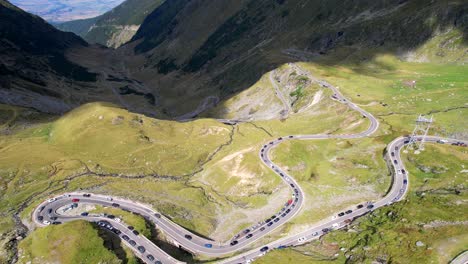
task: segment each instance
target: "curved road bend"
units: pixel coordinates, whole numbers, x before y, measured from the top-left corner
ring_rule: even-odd
[[[53,201],[47,201],[38,206],[33,214],[33,219],[39,226],[43,226],[49,222],[58,221],[63,222],[83,219],[96,222],[109,219],[102,217],[65,216],[59,213],[59,209],[72,203],[72,199],[80,199],[80,203],[90,203],[111,206],[116,203],[122,209],[138,213],[154,223],[159,228],[176,244],[189,251],[198,254],[215,257],[220,257],[240,250],[287,222],[298,213],[304,202],[304,194],[300,187],[294,179],[271,161],[268,155],[270,150],[285,140],[299,139],[303,140],[337,138],[344,139],[365,137],[375,132],[379,124],[375,117],[345,99],[336,88],[325,82],[320,81],[321,85],[331,89],[334,93],[333,98],[355,110],[371,121],[368,129],[358,134],[338,135],[319,134],[315,135],[301,135],[282,137],[265,144],[259,154],[261,160],[285,181],[292,190],[292,197],[281,210],[258,224],[236,236],[228,242],[220,243],[198,236],[186,230],[150,208],[149,206],[131,201],[115,198],[111,202],[107,196],[93,194],[89,197],[83,197],[83,194],[75,193],[58,197]],[[141,245],[147,249],[143,255],[134,247],[130,246],[145,262],[150,263],[145,256],[152,255],[163,263],[178,263],[178,261],[172,258],[163,251],[142,236],[135,235],[127,230],[123,224],[117,224],[110,220],[112,225],[124,233],[132,240],[136,242],[136,246]],[[391,197],[390,201],[395,201],[401,199],[406,191],[395,196],[393,190],[400,192],[401,187],[395,178],[391,192],[384,199],[374,204],[375,208],[388,204],[387,198]],[[282,246],[293,245],[295,240],[301,234],[287,237],[271,243],[267,251],[272,249],[279,242]],[[243,254],[230,259],[235,262],[224,262],[227,263],[242,262],[244,258],[252,258],[258,255],[259,249],[255,249],[255,256]],[[325,226],[339,224],[338,220],[321,225],[313,234],[315,238]],[[357,217],[369,211],[364,209],[353,211],[347,218]],[[397,151],[397,160],[400,164],[395,164],[395,172],[400,169],[401,160]],[[389,150],[403,139],[399,138],[389,145]],[[300,236],[302,242],[307,241],[312,238]],[[39,220],[40,215],[43,219]]]
[[[213,241],[196,235],[186,230],[163,216],[159,218],[155,217],[156,212],[151,209],[147,206],[143,208],[135,206],[133,202],[120,200],[118,202],[121,208],[138,213],[155,223],[157,227],[161,228],[170,239],[177,244],[187,250],[193,253],[216,257],[236,252],[244,248],[287,222],[298,213],[304,202],[304,193],[293,177],[274,164],[269,157],[269,151],[285,140],[299,139],[304,140],[334,138],[358,138],[370,135],[376,131],[378,127],[378,121],[370,114],[353,104],[351,104],[332,86],[328,84],[323,86],[330,88],[334,93],[334,99],[344,104],[348,104],[351,108],[356,110],[371,121],[369,128],[365,131],[358,134],[344,135],[330,135],[326,134],[310,135],[304,135],[281,137],[270,142],[264,145],[260,151],[259,155],[263,163],[269,167],[282,178],[285,183],[292,189],[292,197],[281,210],[270,217],[261,221],[255,226],[239,234],[234,238],[227,242],[222,243]],[[61,220],[60,222],[73,220],[77,219],[64,217],[57,213],[57,209],[64,205],[59,201],[68,201],[69,204],[72,199],[58,199],[58,201],[51,203],[54,209],[52,214],[43,216],[48,222],[54,222],[50,217],[55,217]],[[105,197],[93,196],[92,198],[82,199],[82,202],[98,203],[102,205],[111,206],[112,202],[105,200]],[[75,195],[69,198],[77,198]],[[51,209],[45,205],[47,210]],[[192,239],[187,239],[188,235]]]

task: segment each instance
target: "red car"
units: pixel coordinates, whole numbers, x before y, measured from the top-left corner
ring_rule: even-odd
[[[71,202],[74,202],[75,203],[80,201],[80,199],[75,198],[71,200],[73,201]]]

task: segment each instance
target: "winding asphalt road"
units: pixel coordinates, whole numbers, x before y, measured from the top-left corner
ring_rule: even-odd
[[[54,222],[57,224],[80,219],[95,222],[115,233],[143,260],[147,263],[180,263],[143,236],[134,233],[123,223],[98,215],[83,216],[79,215],[69,216],[64,214],[63,209],[68,207],[73,203],[73,199],[79,199],[79,203],[118,207],[138,214],[153,222],[173,243],[195,254],[220,258],[241,250],[287,222],[299,212],[305,201],[303,192],[297,181],[270,160],[269,155],[270,151],[284,141],[291,140],[349,139],[367,137],[378,129],[379,124],[376,118],[342,96],[340,92],[333,86],[323,81],[315,80],[321,85],[333,91],[333,99],[359,112],[362,116],[370,121],[369,129],[356,134],[335,135],[327,134],[305,135],[292,135],[278,138],[265,144],[261,149],[259,153],[260,158],[265,165],[269,167],[291,188],[292,194],[290,199],[285,202],[281,210],[264,219],[254,226],[243,231],[227,242],[217,242],[196,235],[176,224],[147,205],[132,201],[95,194],[71,193],[52,198],[40,204],[33,213],[34,222],[40,226],[45,226]],[[221,261],[219,263],[245,263],[260,256],[273,249],[302,244],[311,240],[315,239],[332,230],[341,228],[350,223],[352,219],[363,215],[375,209],[401,200],[408,190],[408,176],[401,159],[400,154],[401,148],[409,142],[409,138],[401,137],[391,142],[387,147],[386,158],[393,167],[393,176],[392,187],[385,197],[375,202],[367,202],[349,209],[348,213],[340,217],[335,217],[326,223],[322,223],[306,231],[280,239],[263,246]],[[429,142],[435,142],[442,139],[430,136],[425,139]],[[462,142],[459,140],[447,139],[447,143]]]

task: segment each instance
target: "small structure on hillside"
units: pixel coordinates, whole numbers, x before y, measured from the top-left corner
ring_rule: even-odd
[[[408,145],[407,143],[407,148],[411,148],[417,150],[415,151],[424,150],[424,147],[425,139],[428,133],[429,129],[433,122],[433,116],[427,117],[423,115],[419,115],[415,122],[416,124],[415,128],[413,131],[412,135],[410,137]]]

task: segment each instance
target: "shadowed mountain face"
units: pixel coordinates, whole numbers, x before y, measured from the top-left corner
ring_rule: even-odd
[[[380,53],[394,53],[403,58],[411,51],[420,47],[436,36],[442,36],[450,32],[454,37],[426,52],[433,54],[437,61],[459,63],[467,61],[465,50],[468,30],[467,7],[466,1],[389,0],[385,1],[319,0],[306,1],[292,0],[241,0],[237,1],[221,0],[217,1],[203,0],[173,0],[166,2],[148,16],[133,39],[135,52],[146,57],[144,69],[139,69],[141,77],[150,82],[157,79],[162,98],[168,98],[166,108],[174,115],[189,111],[176,106],[176,98],[181,98],[186,102],[195,101],[193,105],[188,104],[192,109],[201,104],[210,96],[217,96],[222,100],[252,85],[263,74],[286,62],[311,60],[322,63],[333,64],[365,61]],[[452,48],[461,55],[454,59],[444,54]],[[456,47],[448,47],[447,43],[458,43]]]
[[[0,61],[0,102],[33,107],[42,111],[62,112],[88,101],[106,101],[113,102],[135,111],[155,115],[161,118],[187,118],[199,115],[214,105],[252,86],[265,73],[287,62],[308,61],[330,65],[357,64],[369,61],[373,56],[383,53],[393,53],[404,59],[445,63],[467,63],[468,4],[461,0],[441,1],[411,0],[360,1],[346,0],[237,0],[182,0],[137,2],[143,6],[150,5],[156,9],[148,15],[141,10],[128,8],[129,0],[114,10],[113,17],[104,16],[106,21],[136,23],[146,17],[131,41],[115,51],[88,45],[75,35],[58,31],[39,18],[28,14],[14,7],[4,0],[0,0],[0,47],[2,54]],[[54,100],[46,107],[49,102],[36,101],[37,96]],[[411,52],[420,49],[416,55]]]
[[[136,83],[106,64],[106,50],[89,46],[84,40],[72,33],[66,33],[58,30],[40,18],[25,12],[15,7],[5,0],[0,0],[0,103],[31,107],[47,113],[63,113],[83,103],[95,101],[107,101],[124,105],[119,98],[120,94],[114,91],[127,86],[136,93],[143,94],[136,99],[144,102],[137,102],[145,107],[152,105],[151,93],[143,93],[133,86]],[[84,59],[88,66],[84,67],[68,57],[68,53]],[[85,56],[94,52],[97,56]]]

